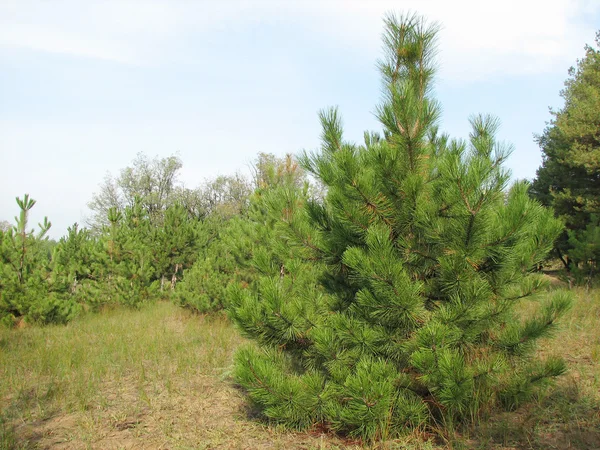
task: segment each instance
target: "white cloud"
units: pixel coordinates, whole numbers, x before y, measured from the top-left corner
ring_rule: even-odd
[[[72,32],[30,24],[4,24],[0,30],[0,46],[8,47],[25,48],[55,53],[67,54],[112,61],[123,63],[132,63],[136,61],[135,56],[131,51],[108,39],[98,39],[97,37],[80,35]]]
[[[374,0],[367,2],[350,0],[325,2],[329,7],[331,16],[335,15],[335,23],[323,30],[342,40],[372,52],[378,52],[382,15],[389,11],[414,11],[424,15],[429,20],[437,22],[442,26],[439,38],[442,77],[467,81],[497,74],[509,75],[514,74],[543,73],[555,70],[565,71],[568,66],[574,62],[574,55],[580,55],[584,44],[592,39],[595,31],[592,24],[585,24],[586,16],[600,13],[600,3],[580,0],[512,0],[494,1],[468,0],[456,1],[434,0]],[[316,17],[325,15],[315,7],[311,11]],[[307,1],[305,5],[315,5]]]
[[[455,80],[472,80],[500,74],[532,74],[564,69],[574,62],[574,55],[582,55],[582,46],[593,38],[593,25],[584,23],[586,16],[600,13],[600,3],[592,0],[511,0],[495,1],[465,0],[459,1],[437,0],[312,0],[285,1],[265,0],[257,1],[239,0],[186,2],[118,0],[102,2],[84,2],[73,0],[50,2],[17,0],[0,4],[0,47],[21,47],[134,64],[154,65],[172,61],[178,55],[174,49],[184,36],[193,36],[199,40],[207,33],[228,31],[247,24],[293,22],[326,39],[334,39],[338,44],[375,56],[379,54],[379,40],[383,13],[390,11],[416,11],[443,25],[440,37],[441,76]]]
[[[161,41],[177,32],[177,12],[172,10],[168,3],[146,1],[142,2],[132,1],[83,2],[70,0],[50,2],[14,0],[0,3],[0,47],[11,48],[26,48],[81,57],[94,58],[130,64],[152,64],[160,60]]]

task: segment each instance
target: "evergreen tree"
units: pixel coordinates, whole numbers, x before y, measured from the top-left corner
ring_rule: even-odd
[[[228,286],[239,284],[252,290],[259,270],[253,262],[253,258],[267,260],[273,255],[273,218],[268,214],[266,200],[270,193],[284,189],[296,190],[302,195],[306,195],[306,177],[291,155],[281,158],[265,153],[259,155],[254,165],[254,180],[255,190],[248,200],[249,206],[239,207],[243,203],[229,195],[223,196],[221,200],[213,204],[211,216],[206,220],[209,236],[194,266],[186,272],[183,282],[179,284],[176,294],[180,304],[203,313],[221,310],[226,306],[226,293]],[[248,184],[238,179],[232,186]]]
[[[168,280],[171,290],[175,289],[176,282],[181,279],[184,270],[190,267],[196,259],[198,253],[203,223],[189,216],[183,205],[175,204],[166,209],[162,226],[156,228],[152,238],[152,245],[154,249],[154,264],[156,268],[157,275],[160,279],[160,290],[165,291],[165,284]]]
[[[64,323],[76,315],[79,308],[74,301],[61,295],[61,287],[52,281],[52,247],[46,235],[52,224],[46,218],[39,224],[39,232],[29,228],[29,212],[37,202],[25,194],[23,198],[15,198],[20,210],[19,216],[15,217],[16,225],[6,231],[0,231],[0,320],[9,326],[22,319],[33,322],[50,323]]]
[[[234,283],[243,283],[250,286],[253,278],[249,266],[252,238],[250,237],[254,230],[253,225],[245,218],[235,216],[225,220],[221,217],[213,216],[205,221],[207,234],[197,256],[197,260],[189,269],[184,272],[183,280],[176,286],[175,297],[180,305],[201,313],[207,313],[222,310],[225,305],[225,293],[228,285]]]
[[[156,268],[154,264],[154,249],[152,239],[152,219],[150,213],[143,205],[142,201],[136,201],[132,207],[126,207],[123,219],[119,227],[116,241],[118,254],[117,274],[119,283],[118,288],[121,303],[132,306],[137,306],[145,301],[154,299],[158,286],[151,281],[156,280]]]
[[[71,297],[80,304],[96,304],[95,297],[99,295],[98,289],[95,289],[97,280],[94,273],[98,258],[96,244],[91,232],[75,223],[72,227],[68,228],[67,235],[61,238],[54,250],[53,257],[52,276],[58,286],[62,286],[62,292],[66,295]]]
[[[54,253],[53,278],[64,294],[93,309],[112,304],[122,304],[135,307],[146,301],[168,296],[182,276],[183,271],[191,266],[197,257],[199,246],[203,239],[203,222],[191,217],[185,207],[175,204],[167,208],[161,225],[152,224],[148,214],[139,200],[131,207],[126,207],[122,213],[116,208],[109,209],[107,216],[109,226],[105,226],[101,235],[96,235],[86,229],[79,229],[77,224],[68,229],[68,234],[59,241]]]
[[[229,312],[244,333],[258,342],[261,348],[247,347],[236,354],[235,377],[267,418],[299,429],[319,422],[343,433],[370,439],[392,436],[405,429],[438,422],[447,425],[472,418],[499,404],[514,408],[528,399],[537,387],[566,370],[563,362],[555,357],[540,361],[534,357],[535,340],[550,333],[570,300],[564,293],[539,298],[539,309],[528,318],[516,310],[521,299],[535,295],[544,283],[532,270],[546,255],[563,226],[549,211],[527,197],[527,183],[516,183],[506,192],[509,175],[502,165],[509,153],[495,138],[498,121],[484,115],[471,118],[473,130],[468,141],[452,140],[436,131],[440,108],[432,95],[436,30],[417,16],[385,18],[384,58],[379,64],[385,94],[377,112],[384,134],[366,133],[363,146],[344,141],[340,115],[334,108],[320,114],[323,129],[321,152],[304,156],[301,164],[325,186],[327,193],[323,202],[307,200],[290,188],[271,193],[264,199],[275,221],[270,254],[254,254],[254,265],[263,269],[255,290],[232,287]]]
[[[569,76],[561,93],[565,103],[561,110],[551,111],[554,117],[544,132],[538,139],[544,159],[530,190],[531,195],[547,206],[552,206],[558,216],[565,220],[567,228],[556,243],[556,251],[568,270],[580,268],[587,272],[596,270],[600,251],[600,242],[597,238],[599,232],[596,218],[600,211],[600,130],[598,122],[600,115],[600,31],[596,37],[596,48],[586,46],[586,56],[569,70]]]
[[[152,283],[156,278],[156,270],[154,264],[154,250],[151,240],[152,226],[147,212],[138,200],[132,207],[126,207],[123,213],[115,208],[109,209],[108,214],[109,226],[104,227],[104,231],[98,242],[98,247],[96,251],[97,259],[94,265],[94,278],[99,281],[99,295],[96,299],[96,307],[106,304],[120,304],[136,307],[148,300],[154,299],[158,286]]]

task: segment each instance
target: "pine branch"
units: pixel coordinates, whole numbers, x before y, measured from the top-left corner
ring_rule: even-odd
[[[379,213],[379,210],[376,204],[373,203],[362,191],[358,186],[355,180],[352,180],[351,185],[359,194],[363,200],[366,204],[368,210],[371,211],[381,218],[383,222],[391,228],[393,228],[393,223],[382,214],[384,213]]]

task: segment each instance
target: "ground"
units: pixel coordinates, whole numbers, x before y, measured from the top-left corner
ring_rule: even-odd
[[[85,316],[66,326],[28,326],[15,330],[0,330],[0,449],[45,448],[68,449],[309,449],[362,448],[360,443],[344,440],[321,429],[305,433],[291,432],[266,423],[254,415],[243,394],[230,378],[232,355],[237,347],[247,344],[225,317],[206,317],[195,315],[168,302],[160,302],[136,311],[118,309]],[[556,385],[530,405],[510,414],[502,414],[454,436],[428,433],[414,433],[399,440],[378,444],[375,448],[547,449],[600,449],[600,291],[578,289],[575,307],[565,319],[557,336],[542,343],[540,352],[563,354],[571,370]]]

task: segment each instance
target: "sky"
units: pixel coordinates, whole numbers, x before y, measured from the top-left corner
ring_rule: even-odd
[[[470,115],[490,112],[502,121],[499,138],[515,148],[507,164],[515,179],[533,178],[541,162],[541,152],[534,140],[551,118],[548,107],[561,108],[562,102],[559,94],[571,66],[584,55],[584,45],[593,43],[595,32],[600,26],[600,0],[361,0],[219,0],[93,0],[0,0],[0,220],[12,221],[19,210],[14,198],[29,193],[37,202],[31,213],[32,225],[47,215],[53,224],[50,236],[59,239],[74,222],[84,223],[90,213],[86,206],[108,172],[115,176],[141,152],[150,157],[179,156],[183,162],[180,181],[191,189],[214,177],[247,170],[259,151],[281,155],[319,148],[318,110],[337,105],[342,113],[346,140],[360,141],[365,130],[381,130],[373,114],[382,94],[376,63],[381,54],[382,19],[387,12],[418,13],[440,26],[435,94],[443,109],[440,128],[455,138],[468,138]]]

